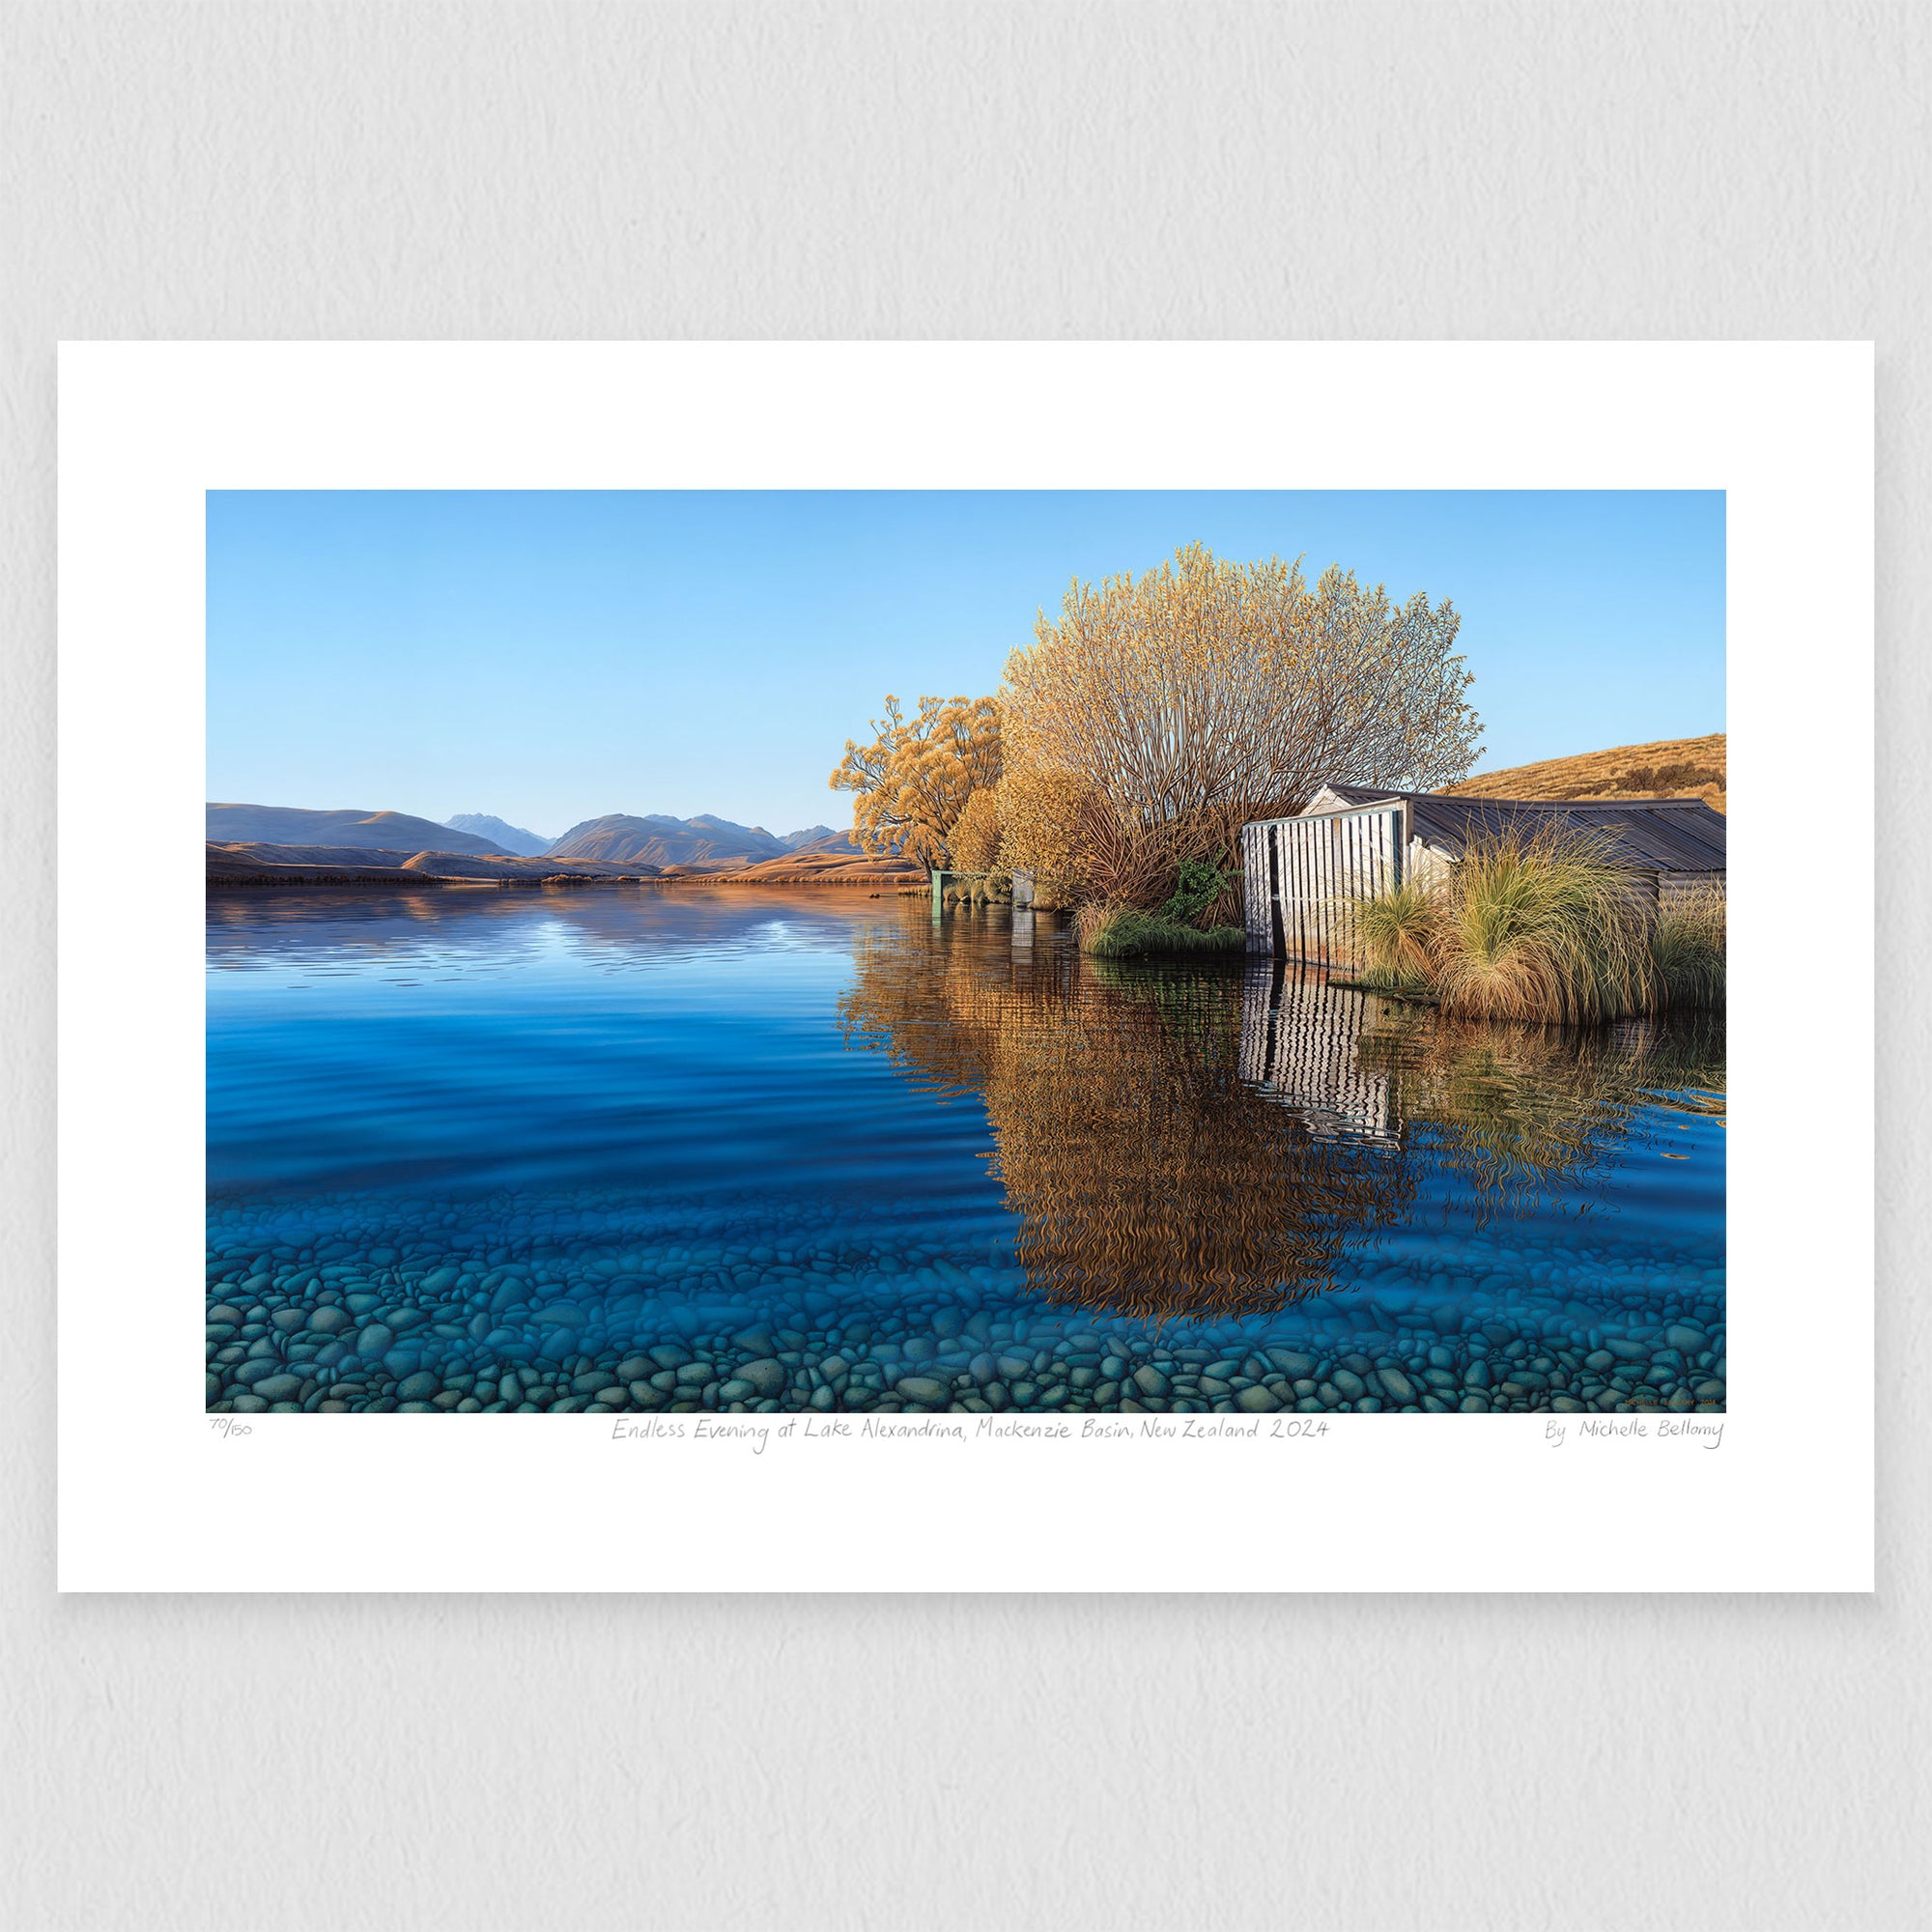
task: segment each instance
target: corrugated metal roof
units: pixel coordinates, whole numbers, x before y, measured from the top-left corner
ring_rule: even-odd
[[[1406,803],[1413,832],[1451,858],[1459,856],[1469,838],[1498,832],[1529,815],[1541,820],[1554,818],[1577,829],[1607,834],[1614,841],[1613,856],[1621,862],[1647,870],[1697,872],[1726,869],[1726,818],[1697,798],[1635,799],[1625,801],[1520,801],[1401,792],[1331,781],[1321,789],[1355,808]]]

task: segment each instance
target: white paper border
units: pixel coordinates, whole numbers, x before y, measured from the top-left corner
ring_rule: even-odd
[[[60,371],[60,1586],[67,1590],[1870,1590],[1872,1580],[1873,361],[1869,344],[100,344],[63,345]],[[257,1417],[245,1441],[217,1439],[202,1400],[203,496],[211,488],[1696,488],[1727,491],[1731,931],[1728,1421],[1717,1453],[1660,1441],[1547,1447],[1544,1416],[1338,1416],[1321,1443],[1212,1444],[777,1444],[761,1458],[698,1444],[612,1444],[609,1417]]]

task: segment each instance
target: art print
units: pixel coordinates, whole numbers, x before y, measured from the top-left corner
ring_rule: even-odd
[[[441,345],[84,345],[63,351],[60,1497],[63,1588],[549,1590],[1865,1589],[1871,1522],[1870,879],[1837,872],[1830,1050],[1793,1055],[1788,880],[1826,872],[1870,801],[1870,352],[1851,346]],[[1773,809],[1788,772],[1827,755],[1845,807],[1832,819]],[[139,823],[143,863],[99,870]]]
[[[207,1405],[212,1414],[990,1417],[1435,1415],[1723,1416],[1726,1396],[1724,517],[1716,493],[215,493],[209,497]]]

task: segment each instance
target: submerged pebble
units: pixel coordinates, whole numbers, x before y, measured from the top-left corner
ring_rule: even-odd
[[[1412,1231],[1360,1254],[1333,1290],[1250,1316],[1146,1319],[1054,1305],[1034,1292],[1005,1243],[979,1228],[956,1234],[911,1208],[849,1231],[831,1207],[779,1193],[642,1208],[635,1195],[579,1189],[435,1202],[346,1193],[283,1204],[253,1197],[211,1198],[207,1282],[207,1404],[213,1410],[411,1413],[950,1409],[1274,1412],[1722,1411],[1726,1395],[1723,1271],[1705,1260],[1595,1239],[1578,1247],[1512,1228],[1466,1235],[1452,1258]]]

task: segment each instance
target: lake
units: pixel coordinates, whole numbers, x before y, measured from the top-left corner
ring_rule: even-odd
[[[1720,1017],[1575,1032],[1462,1023],[1264,961],[1137,967],[1080,955],[1065,920],[995,910],[933,916],[923,895],[687,887],[313,893],[217,891],[208,896],[208,1405],[217,1410],[1123,1409],[1254,1412],[1723,1409],[1725,1381],[1724,1058]]]

